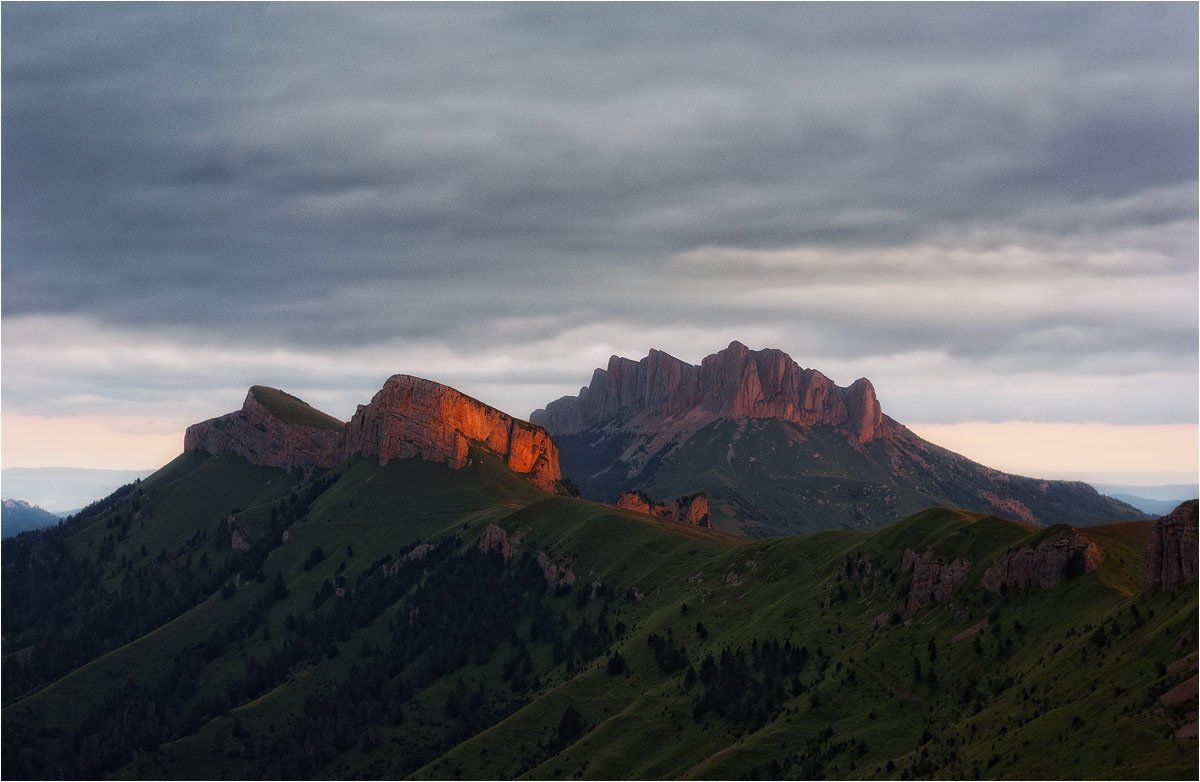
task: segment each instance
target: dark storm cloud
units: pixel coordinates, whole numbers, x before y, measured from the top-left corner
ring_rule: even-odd
[[[1195,282],[1197,145],[1196,6],[1187,4],[473,5],[20,4],[3,5],[3,305],[5,319],[49,315],[192,339],[214,334],[261,346],[343,349],[389,340],[440,340],[463,351],[501,349],[588,324],[651,328],[760,328],[804,343],[818,333],[827,353],[862,358],[923,349],[995,364],[1146,366],[1172,360],[1194,372],[1197,312],[1172,298]],[[1156,311],[1117,317],[1133,291],[1156,298]],[[934,301],[930,282],[976,305]],[[917,283],[900,295],[880,288],[897,280]],[[808,252],[800,264],[768,255]],[[1044,301],[1028,291],[1040,285],[1055,292]]]

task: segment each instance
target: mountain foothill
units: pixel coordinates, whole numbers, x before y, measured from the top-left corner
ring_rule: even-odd
[[[3,775],[7,778],[848,778],[1185,778],[1197,772],[1197,501],[1155,520],[1080,483],[1007,475],[927,442],[887,415],[865,377],[844,388],[778,350],[753,350],[735,342],[694,366],[655,349],[640,361],[614,357],[577,394],[550,402],[524,422],[433,380],[396,374],[345,422],[277,389],[253,385],[238,411],[189,426],[179,458],[54,526],[6,540],[3,553]]]

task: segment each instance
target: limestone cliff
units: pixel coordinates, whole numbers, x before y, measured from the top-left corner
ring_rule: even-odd
[[[184,451],[204,451],[211,454],[232,452],[255,464],[291,470],[333,466],[343,459],[343,424],[331,418],[323,421],[319,413],[294,397],[286,397],[293,410],[306,408],[317,415],[305,418],[289,415],[275,403],[284,392],[255,385],[248,391],[241,410],[189,426],[185,434]]]
[[[983,575],[981,583],[984,588],[996,594],[1004,588],[1022,588],[1032,586],[1047,588],[1055,586],[1068,577],[1095,570],[1103,556],[1100,549],[1093,543],[1085,539],[1074,530],[1064,525],[1033,546],[1027,546],[1007,554],[988,568]]]
[[[1192,500],[1182,504],[1169,514],[1154,521],[1151,526],[1143,568],[1142,591],[1148,592],[1159,586],[1165,591],[1173,591],[1182,585],[1196,582],[1198,553],[1197,536],[1198,502]]]
[[[256,386],[251,388],[240,411],[189,426],[185,435],[184,451],[232,452],[255,464],[291,470],[333,466],[354,455],[374,456],[382,466],[392,459],[418,457],[426,460],[442,462],[457,470],[467,464],[470,445],[475,442],[497,453],[512,471],[522,474],[537,487],[553,492],[560,477],[557,448],[543,428],[521,421],[439,383],[405,375],[394,375],[366,406],[361,404],[348,426],[279,390]]]
[[[714,528],[754,537],[831,529],[864,529],[883,526],[927,507],[941,505],[1011,517],[1039,527],[1061,522],[1080,526],[1140,519],[1143,514],[1081,482],[1051,481],[1002,473],[927,441],[883,413],[871,382],[862,378],[842,388],[815,369],[804,369],[779,349],[752,350],[737,341],[694,366],[655,349],[639,361],[613,356],[576,395],[559,398],[530,416],[556,439],[562,467],[584,499],[611,503],[633,486],[663,498],[702,490],[707,496]]]
[[[930,550],[920,554],[911,549],[906,549],[902,556],[901,571],[913,571],[913,580],[905,601],[901,607],[904,614],[908,615],[935,602],[943,602],[965,582],[971,563],[970,558],[962,557],[951,560],[935,556]]]
[[[554,491],[556,481],[560,479],[557,448],[544,429],[512,417],[444,385],[431,381],[406,375],[393,375],[367,406],[360,405],[346,429],[345,453],[376,457],[381,465],[392,459],[419,457],[426,460],[443,462],[456,469],[467,465],[470,442],[475,441],[497,453],[514,472],[525,474],[532,483],[547,491]]]
[[[663,518],[667,518],[693,525],[705,527],[711,526],[707,496],[702,492],[678,499],[670,503],[657,503],[643,493],[634,491],[621,494],[615,503],[617,507]]]
[[[634,429],[660,426],[666,419],[685,420],[691,426],[718,419],[750,419],[777,418],[805,426],[822,424],[834,426],[861,443],[890,435],[895,423],[883,416],[872,385],[863,377],[847,388],[839,387],[815,369],[803,369],[783,351],[772,349],[753,351],[735,340],[724,350],[704,358],[700,366],[691,365],[655,349],[640,361],[611,356],[607,369],[596,369],[589,386],[582,388],[576,397],[565,396],[532,413],[531,419],[555,435],[573,433],[617,420]]]

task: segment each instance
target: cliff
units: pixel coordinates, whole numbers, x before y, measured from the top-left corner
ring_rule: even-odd
[[[625,492],[617,498],[616,507],[704,527],[711,526],[707,496],[702,492],[678,499],[670,503],[657,503],[642,492]]]
[[[596,369],[590,384],[573,397],[565,396],[532,413],[531,419],[555,435],[571,434],[619,420],[634,429],[652,427],[668,419],[688,419],[690,425],[720,419],[734,420],[776,418],[805,426],[832,425],[861,443],[888,436],[896,425],[883,415],[871,383],[863,377],[844,389],[814,369],[803,369],[783,351],[772,349],[753,351],[735,340],[724,350],[704,358],[700,366],[694,366],[655,349],[639,361],[612,356],[606,369]]]
[[[1052,587],[1069,577],[1095,570],[1103,556],[1100,549],[1094,544],[1086,540],[1070,527],[1062,526],[1035,545],[1023,547],[1007,554],[988,568],[983,575],[981,583],[984,588],[997,594],[1004,588],[1023,588],[1031,586],[1046,588]]]
[[[1148,592],[1159,586],[1165,591],[1173,591],[1184,584],[1197,582],[1197,561],[1198,557],[1197,534],[1198,502],[1193,500],[1182,504],[1169,514],[1154,521],[1151,526],[1143,568],[1142,591]]]
[[[276,389],[254,386],[248,391],[241,410],[189,426],[185,434],[184,450],[211,453],[232,452],[255,464],[291,470],[333,466],[343,459],[343,424]]]
[[[962,556],[951,561],[935,556],[930,550],[918,555],[913,549],[906,549],[902,556],[901,571],[913,571],[913,580],[906,599],[902,606],[903,613],[908,615],[935,602],[940,602],[945,600],[964,583],[971,566],[971,559]]]
[[[407,375],[393,375],[367,406],[360,405],[346,429],[344,453],[376,457],[382,466],[392,459],[418,457],[426,460],[444,462],[456,470],[467,464],[470,441],[476,441],[498,454],[513,472],[525,474],[532,483],[547,491],[555,491],[555,482],[561,478],[556,447],[544,429],[512,417],[444,385]]]
[[[446,463],[455,470],[467,465],[470,445],[474,441],[497,453],[512,471],[522,474],[537,487],[553,492],[560,477],[557,448],[543,429],[512,417],[442,384],[405,375],[394,375],[366,406],[361,404],[350,423],[345,424],[276,389],[254,386],[249,390],[241,410],[187,427],[184,451],[232,452],[255,464],[291,470],[333,466],[356,454],[377,458],[380,466],[395,458],[417,458]]]

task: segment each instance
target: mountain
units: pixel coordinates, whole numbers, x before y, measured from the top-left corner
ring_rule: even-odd
[[[0,517],[0,527],[2,527],[2,537],[7,538],[12,537],[22,532],[44,528],[58,523],[60,517],[40,507],[21,500],[5,499],[2,505],[2,517]]]
[[[714,527],[755,537],[822,530],[879,528],[926,507],[940,505],[1009,516],[1034,525],[1108,523],[1141,518],[1144,514],[1079,482],[1031,479],[993,470],[926,441],[883,413],[871,382],[864,377],[842,388],[816,370],[802,368],[780,349],[752,350],[737,341],[694,366],[655,349],[640,362],[613,356],[606,369],[596,369],[589,385],[534,412],[529,420],[546,428],[558,445],[563,472],[577,484],[584,498],[611,503],[625,491],[640,490],[654,497],[669,497],[701,491],[708,495]]]
[[[1187,499],[1196,497],[1200,489],[1200,484],[1191,483],[1151,485],[1106,484],[1095,483],[1094,488],[1101,493],[1111,495],[1115,493],[1123,493],[1158,501],[1175,501],[1177,505]]]
[[[1126,503],[1148,514],[1159,516],[1167,514],[1190,497],[1198,496],[1198,487],[1194,484],[1172,484],[1152,486],[1101,484],[1094,484],[1094,488],[1101,493]]]
[[[507,466],[541,488],[552,492],[561,478],[555,445],[541,428],[516,419],[442,384],[406,375],[394,375],[366,406],[360,405],[347,425],[280,390],[255,385],[249,390],[240,410],[190,426],[185,434],[185,451],[202,451],[212,454],[228,452],[244,457],[253,464],[289,470],[331,467],[352,456],[361,455],[376,457],[382,466],[392,459],[417,457],[448,464],[457,470],[469,463],[469,444],[476,441],[503,458]]]
[[[36,468],[5,468],[0,473],[4,496],[23,499],[60,515],[66,515],[107,496],[120,486],[153,473],[154,469],[134,470],[115,470],[57,467],[40,467]]]
[[[1157,516],[1164,515],[1170,512],[1179,504],[1180,500],[1157,500],[1119,492],[1112,492],[1105,495],[1130,505],[1147,514]]]
[[[271,402],[289,398],[251,389],[244,412],[193,427],[188,450],[141,483],[127,485],[62,525],[6,541],[2,554],[3,660],[0,771],[5,778],[717,778],[1186,778],[1196,770],[1196,593],[1194,505],[1175,521],[1042,528],[984,513],[930,507],[874,533],[838,531],[751,541],[692,523],[645,513],[545,492],[554,454],[538,430],[437,384],[398,375],[341,430],[343,458],[324,468],[310,428],[338,431],[307,414],[293,419]]]

